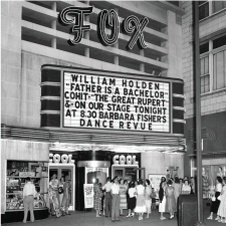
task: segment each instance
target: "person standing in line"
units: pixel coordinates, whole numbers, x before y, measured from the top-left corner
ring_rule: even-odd
[[[218,198],[220,195],[222,191],[222,178],[218,176],[216,178],[216,185],[215,194],[213,198],[212,197],[212,202],[211,206],[210,211],[211,212],[209,217],[206,219],[212,220],[213,218],[213,213],[217,213],[218,211],[218,209],[220,204],[220,200]],[[215,220],[219,220],[220,218],[218,215],[215,219]]]
[[[166,219],[163,215],[164,211],[165,213],[166,199],[165,195],[166,183],[166,178],[164,177],[161,178],[159,193],[159,208],[160,216],[160,220],[164,220]]]
[[[150,195],[152,200],[151,203],[151,210],[155,211],[156,209],[156,194],[154,188],[152,188],[152,190],[151,195]]]
[[[57,212],[59,208],[58,208],[60,203],[58,190],[59,182],[57,178],[57,175],[55,174],[53,174],[51,181],[49,183],[49,197],[53,206],[54,211],[56,212],[57,209]]]
[[[126,186],[127,181],[122,179],[121,178],[119,183],[120,191],[119,189],[120,199],[120,215],[123,216],[123,210],[126,209],[127,209],[127,199],[126,195],[127,189],[127,184]]]
[[[180,195],[182,192],[182,188],[180,184],[180,181],[178,177],[176,177],[174,183],[173,182],[173,186],[175,189],[175,193],[176,207],[177,205],[178,199]]]
[[[62,215],[72,215],[69,213],[69,209],[71,194],[71,185],[69,176],[68,175],[65,177],[65,181],[63,189],[64,190],[62,202],[62,206],[64,210],[64,214]]]
[[[169,220],[173,219],[174,218],[174,214],[176,211],[176,204],[175,193],[175,189],[172,185],[172,181],[170,180],[168,180],[167,184],[169,185],[166,188],[165,195],[166,193],[166,212],[169,212],[170,213],[170,217]]]
[[[114,177],[112,186],[111,187],[112,203],[112,209],[111,216],[112,222],[117,221],[119,221],[119,207],[120,203],[119,190],[120,189],[119,186],[118,177],[116,177],[118,176]]]
[[[96,212],[96,217],[100,217],[101,215],[101,206],[102,192],[100,186],[99,180],[100,179],[96,178],[94,186],[94,208]]]
[[[64,177],[61,177],[59,182],[58,189],[59,199],[60,203],[59,204],[61,208],[62,206],[62,202],[64,190],[63,191],[64,183]]]
[[[191,194],[196,194],[196,185],[195,178],[193,177],[190,178]]]
[[[110,177],[107,177],[106,181],[107,179],[107,181],[105,185],[104,184],[103,189],[105,192],[105,217],[106,217],[110,216],[111,218],[111,210],[112,202],[111,187],[112,185]]]
[[[132,180],[129,184],[128,193],[127,205],[128,209],[128,215],[125,217],[130,217],[134,216],[134,211],[136,204],[136,199],[135,195],[136,193],[135,184]]]
[[[143,182],[144,181],[140,180],[138,182],[138,186],[137,184],[136,189],[137,198],[136,203],[135,212],[139,214],[138,220],[143,220],[143,215],[146,210],[145,199],[145,187],[143,186]]]
[[[203,198],[205,199],[209,198],[209,195],[210,187],[208,174],[207,174],[205,169],[203,166],[202,170],[202,174],[203,190]]]
[[[217,214],[221,219],[217,220],[219,221],[217,222],[226,223],[226,177],[223,177],[223,185],[224,185],[222,189],[220,201],[221,201],[220,204],[220,206],[219,206]]]
[[[152,198],[151,197],[152,189],[150,184],[150,180],[146,179],[145,182],[145,197],[146,213],[147,213],[146,218],[149,218],[149,216],[151,213]]]
[[[35,218],[34,217],[34,210],[33,212],[34,204],[34,198],[36,194],[37,193],[34,185],[29,177],[28,176],[25,180],[25,184],[23,190],[23,196],[24,212],[24,216],[23,223],[26,223],[27,219],[28,212],[28,208],[29,206],[30,214],[30,221],[33,222],[34,222]]]
[[[181,185],[181,191],[182,189],[183,183],[183,179],[181,177],[179,180],[180,187]]]
[[[218,167],[220,168],[217,170],[219,170],[217,174],[217,176],[221,177],[223,180],[223,171],[222,167]]]
[[[182,194],[190,194],[191,192],[191,185],[190,187],[189,182],[186,178],[184,181],[184,184],[182,186]]]

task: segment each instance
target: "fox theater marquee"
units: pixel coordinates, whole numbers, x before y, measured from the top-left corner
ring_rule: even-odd
[[[99,133],[128,134],[150,135],[151,134],[162,136],[179,135],[183,136],[183,131],[184,121],[183,117],[184,111],[183,102],[184,98],[183,91],[183,81],[179,79],[157,77],[151,76],[99,70],[56,66],[57,65],[43,65],[42,70],[42,96],[41,100],[43,108],[42,107],[41,121],[42,127],[59,127],[66,130],[70,130]]]
[[[169,83],[152,80],[142,80],[138,79],[110,77],[106,74],[106,76],[101,76],[89,74],[83,74],[71,72],[63,72],[63,110],[64,114],[63,119],[63,126],[66,127],[83,128],[102,129],[122,131],[138,131],[169,132],[170,125],[169,114]]]

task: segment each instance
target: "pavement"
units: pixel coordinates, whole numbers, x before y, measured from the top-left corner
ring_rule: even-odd
[[[177,218],[171,219],[173,220],[168,220],[169,214],[165,213],[164,216],[168,219],[164,220],[160,220],[160,216],[158,211],[152,211],[149,219],[138,220],[138,216],[133,217],[129,218],[125,218],[125,216],[120,216],[120,221],[112,222],[110,218],[105,216],[99,217],[95,217],[95,211],[71,211],[71,215],[63,216],[58,218],[50,215],[47,219],[39,220],[35,221],[34,223],[28,222],[25,225],[23,222],[11,223],[3,224],[3,226],[7,225],[12,226],[20,226],[24,225],[39,226],[63,226],[61,225],[70,226],[125,226],[181,226],[193,226],[194,225],[189,225],[188,221],[183,221],[182,225],[179,225]],[[204,203],[204,221],[207,226],[221,226],[226,225],[218,222],[214,220],[206,220],[209,215],[210,206]],[[123,213],[126,214],[126,212]]]

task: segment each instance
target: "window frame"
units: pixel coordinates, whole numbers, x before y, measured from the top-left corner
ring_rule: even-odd
[[[215,90],[213,86],[214,86],[213,82],[214,78],[214,54],[216,54],[222,51],[226,51],[226,44],[214,49],[213,48],[213,41],[225,35],[226,34],[222,34],[222,35],[219,36],[219,35],[212,38],[207,41],[200,43],[200,45],[202,45],[206,43],[209,43],[209,51],[205,52],[201,54],[200,55],[200,79],[205,76],[208,76],[208,74],[205,74],[201,75],[201,59],[208,56],[209,58],[209,91],[200,94],[202,95],[202,96],[226,90],[226,83],[225,86],[222,88],[216,89]],[[201,89],[201,82],[200,84],[200,91]]]
[[[201,21],[202,21],[221,12],[225,10],[226,10],[226,7],[218,11],[213,13],[213,4],[214,0],[207,0],[207,2],[205,2],[199,5],[199,9],[200,11],[200,7],[205,6],[203,5],[208,4],[208,9],[209,9],[208,13],[209,15],[201,19],[198,20]]]

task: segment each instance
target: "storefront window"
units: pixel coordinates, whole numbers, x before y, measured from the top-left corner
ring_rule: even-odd
[[[49,163],[43,162],[11,161],[7,161],[7,169],[6,192],[6,211],[15,210],[19,210],[23,209],[23,189],[25,182],[25,178],[30,177],[32,181],[36,188],[37,194],[34,200],[34,208],[37,209],[46,207],[47,183],[48,185],[48,169],[47,164]]]

